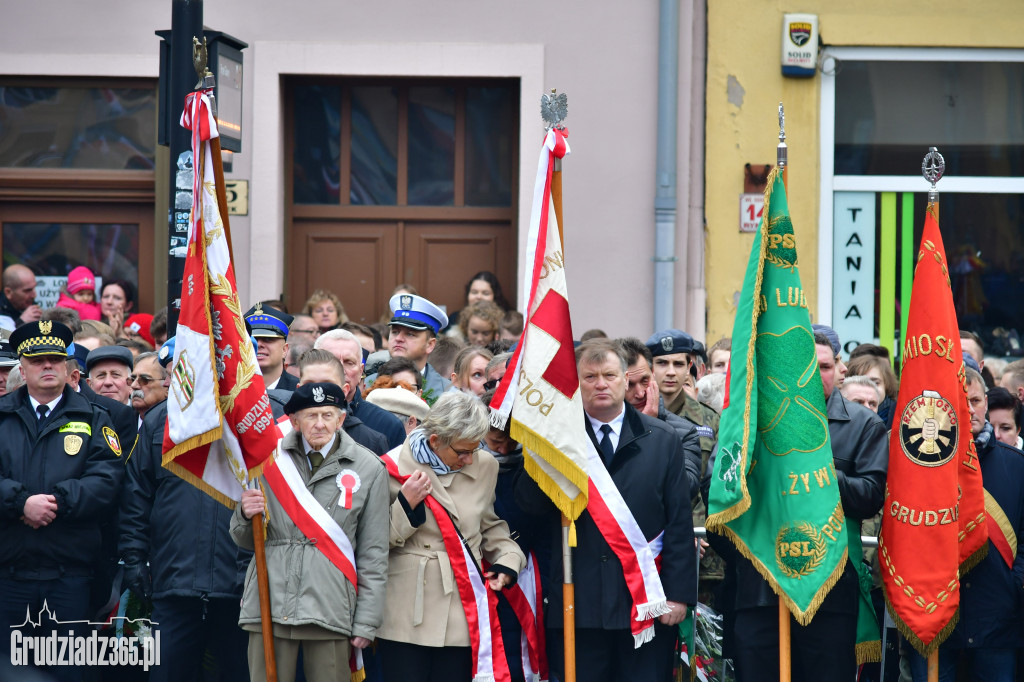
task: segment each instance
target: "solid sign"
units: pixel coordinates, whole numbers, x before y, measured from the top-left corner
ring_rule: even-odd
[[[811,14],[784,14],[781,63],[783,76],[812,77],[816,72],[818,52],[818,16]]]
[[[861,343],[874,343],[875,289],[876,194],[872,192],[834,192],[833,279],[833,315],[832,326],[839,336],[847,353]]]
[[[225,180],[225,188],[229,215],[248,215],[248,180]]]
[[[744,193],[740,195],[739,230],[742,233],[752,233],[756,232],[762,216],[764,207],[764,195],[761,193]]]

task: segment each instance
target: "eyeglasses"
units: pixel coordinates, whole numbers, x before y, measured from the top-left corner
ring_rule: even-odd
[[[133,374],[129,376],[129,384],[133,383],[137,381],[142,386],[146,386],[156,380],[154,377],[148,375],[142,374],[137,375]]]
[[[488,391],[493,389],[497,387],[500,382],[500,379],[487,380],[483,385],[484,391]]]
[[[298,333],[314,335],[319,335],[320,331],[317,327],[312,329],[290,329],[289,332],[291,334],[296,334]]]
[[[462,457],[468,457],[472,456],[475,452],[476,448],[468,450],[459,450],[455,448],[450,444],[448,446],[457,456]]]

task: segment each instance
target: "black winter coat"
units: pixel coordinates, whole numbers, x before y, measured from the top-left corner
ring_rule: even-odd
[[[121,520],[119,548],[122,556],[133,550],[149,558],[154,598],[177,597],[241,598],[245,573],[252,556],[251,552],[239,549],[229,535],[229,524],[233,511],[162,466],[162,444],[168,406],[164,400],[146,413],[135,451],[127,463],[127,478],[121,498]]]
[[[959,623],[943,646],[949,648],[1017,648],[1022,645],[1021,628],[1024,610],[1024,453],[996,440],[993,435],[986,444],[977,448],[985,490],[992,495],[1016,533],[1017,551],[1011,569],[990,540],[986,557],[961,578],[961,595]]]
[[[651,541],[664,531],[660,576],[668,601],[687,604],[696,604],[697,569],[688,482],[682,445],[674,430],[661,421],[642,414],[627,404],[618,446],[608,471],[647,540]],[[576,626],[582,628],[623,630],[630,628],[631,600],[619,560],[601,534],[589,513],[585,510],[576,521],[577,546],[573,551],[573,567],[576,597]],[[550,513],[554,506],[529,476],[524,473],[517,479],[516,500],[523,509],[550,514],[549,539],[551,550],[547,568],[550,586],[562,584],[562,564],[560,516]],[[562,591],[556,588],[549,592],[548,627],[562,628]],[[587,434],[598,445],[587,419]]]
[[[0,539],[0,575],[23,579],[46,580],[66,576],[90,576],[101,553],[101,527],[117,500],[124,470],[120,458],[124,447],[116,436],[108,413],[65,386],[61,400],[48,418],[41,424],[30,403],[26,386],[0,398]],[[35,530],[20,520],[26,500],[34,494],[53,494],[57,502],[57,516],[52,524]]]

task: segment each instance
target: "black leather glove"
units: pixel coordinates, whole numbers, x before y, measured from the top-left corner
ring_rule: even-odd
[[[152,596],[152,582],[147,559],[139,552],[129,552],[123,557],[124,565],[124,582],[131,591],[138,597],[148,602]]]

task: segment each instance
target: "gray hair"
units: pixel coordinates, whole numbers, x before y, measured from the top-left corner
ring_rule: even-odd
[[[466,440],[479,441],[488,433],[490,425],[486,406],[475,396],[460,392],[450,391],[442,394],[433,405],[427,417],[420,426],[428,435],[437,435],[443,445],[447,445],[457,440]]]
[[[505,367],[513,355],[511,352],[506,352],[495,355],[487,364],[485,371],[485,373],[489,375],[492,370],[500,366]]]
[[[6,386],[6,391],[10,393],[16,390],[26,383],[20,365],[14,365],[8,375]]]
[[[722,373],[713,373],[703,376],[696,384],[698,401],[706,405],[719,412],[723,410],[724,402],[726,374]]]
[[[155,351],[147,351],[139,354],[135,359],[134,364],[137,368],[139,363],[145,360],[152,359],[156,360],[156,365],[159,369],[160,373],[160,379],[165,379],[167,374],[166,370],[159,361],[159,353]]]
[[[885,399],[885,394],[881,387],[870,378],[864,375],[855,375],[846,377],[840,390],[845,398],[845,387],[852,385],[858,385],[867,386],[875,389],[879,403]]]
[[[605,338],[594,338],[582,343],[575,351],[576,366],[599,364],[605,362],[610,354],[618,361],[624,374],[628,368],[628,364],[625,352],[620,345],[613,340]]]
[[[323,342],[331,340],[339,340],[352,341],[361,346],[358,338],[350,331],[342,329],[332,329],[321,334],[317,339],[313,346],[314,349],[323,349]]]

